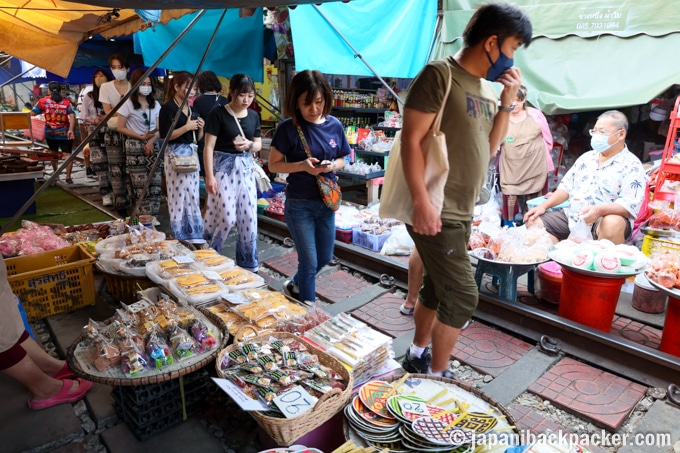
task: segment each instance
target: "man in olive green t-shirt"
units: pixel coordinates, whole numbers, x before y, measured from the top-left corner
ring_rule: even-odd
[[[463,48],[452,57],[431,62],[423,68],[411,85],[405,105],[401,138],[404,175],[413,200],[413,225],[407,225],[424,265],[424,280],[414,314],[416,329],[414,340],[402,364],[407,372],[448,376],[449,357],[464,324],[471,316],[478,304],[478,292],[467,251],[467,246],[474,205],[485,181],[489,161],[506,135],[512,105],[522,81],[520,70],[512,67],[514,52],[531,41],[532,29],[528,15],[515,6],[505,3],[491,3],[479,7],[463,31]],[[444,192],[444,208],[439,212],[429,200],[424,180],[424,157],[421,144],[443,102],[445,102],[441,130],[445,133],[450,167]],[[490,81],[502,84],[500,102]],[[451,87],[449,97],[443,100],[450,79]]]

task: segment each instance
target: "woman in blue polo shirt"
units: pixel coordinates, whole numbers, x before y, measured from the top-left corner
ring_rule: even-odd
[[[288,173],[285,210],[285,220],[296,246],[298,257],[298,267],[296,275],[284,282],[283,289],[286,294],[304,302],[315,302],[315,278],[319,270],[332,260],[335,234],[335,212],[324,204],[317,186],[316,176],[321,173],[334,173],[344,167],[344,157],[351,152],[341,121],[329,115],[332,107],[332,90],[326,78],[318,71],[306,70],[295,75],[290,84],[285,103],[285,114],[290,117],[280,123],[272,140],[268,167],[271,172]],[[307,155],[300,137],[301,131],[310,149],[311,157]]]

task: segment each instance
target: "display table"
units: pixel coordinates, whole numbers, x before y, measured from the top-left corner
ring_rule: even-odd
[[[12,217],[34,194],[35,179],[43,176],[43,171],[33,171],[29,172],[0,174],[0,217]],[[32,214],[36,213],[36,204],[32,203],[23,214]]]

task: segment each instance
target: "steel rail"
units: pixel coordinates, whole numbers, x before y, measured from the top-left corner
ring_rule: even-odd
[[[680,358],[676,357],[612,334],[593,329],[532,306],[508,300],[481,290],[478,304],[474,317],[514,335],[537,342],[546,335],[555,340],[561,351],[598,367],[648,386],[665,388],[670,384],[676,383],[680,374]],[[334,253],[342,265],[380,280],[381,275],[393,276],[397,288],[406,289],[407,275],[407,266],[391,259],[362,248],[336,241]],[[260,233],[281,241],[290,237],[285,223],[259,215],[258,222]]]

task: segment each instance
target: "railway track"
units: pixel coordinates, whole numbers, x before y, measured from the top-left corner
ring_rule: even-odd
[[[520,337],[540,345],[548,353],[564,353],[647,386],[664,388],[676,383],[680,374],[680,359],[657,350],[609,333],[603,332],[566,319],[533,306],[508,300],[481,290],[479,303],[475,317],[516,337]],[[336,241],[335,254],[341,265],[382,282],[393,283],[396,287],[406,290],[407,266],[392,259],[356,246]],[[290,238],[285,223],[261,215],[258,220],[260,233],[283,242]]]

